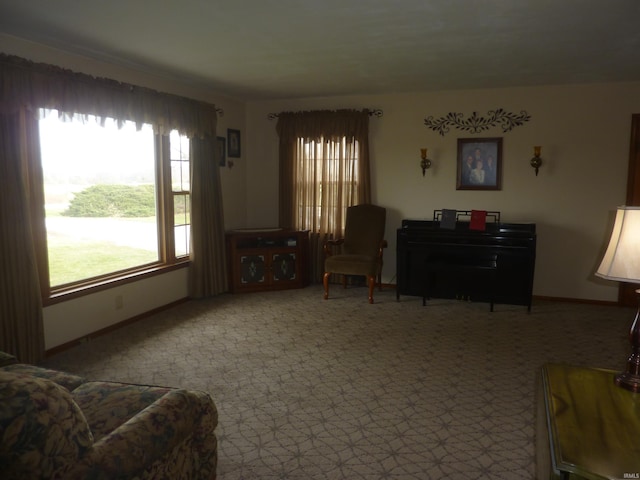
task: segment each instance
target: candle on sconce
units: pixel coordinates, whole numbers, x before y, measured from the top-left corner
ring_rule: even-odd
[[[533,147],[534,151],[534,157],[530,160],[530,164],[535,170],[535,175],[538,176],[539,168],[541,167],[542,163],[542,159],[540,158],[541,150],[541,146],[535,146]]]
[[[432,161],[427,158],[427,148],[422,148],[420,149],[421,153],[421,160],[420,165],[422,170],[423,176],[425,175],[427,168],[428,170],[431,166],[431,162]]]

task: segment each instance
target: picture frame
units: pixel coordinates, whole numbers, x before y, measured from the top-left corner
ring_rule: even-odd
[[[241,154],[241,134],[240,130],[234,129],[227,129],[227,153],[228,157],[239,158]]]
[[[502,186],[502,138],[497,136],[492,138],[459,138],[457,142],[457,190],[501,190]]]
[[[218,135],[217,140],[217,145],[219,162],[219,166],[222,167],[226,166],[226,138]]]

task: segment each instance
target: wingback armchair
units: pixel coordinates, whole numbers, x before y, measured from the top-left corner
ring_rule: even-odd
[[[367,282],[369,303],[374,303],[373,296],[374,287],[376,283],[381,284],[381,273],[383,261],[383,251],[387,244],[384,236],[386,217],[386,208],[369,204],[350,206],[347,210],[344,237],[328,241],[324,243],[325,260],[323,280],[324,292],[324,300],[328,299],[329,279],[331,274],[343,274],[343,285],[346,285],[346,275],[364,276]]]

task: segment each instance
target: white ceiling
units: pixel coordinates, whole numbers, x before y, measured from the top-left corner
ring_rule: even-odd
[[[117,0],[0,0],[0,32],[181,81],[208,85],[212,90],[245,100],[519,86],[640,80],[640,0]]]

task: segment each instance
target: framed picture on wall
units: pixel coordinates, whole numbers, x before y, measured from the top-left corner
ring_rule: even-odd
[[[228,156],[236,158],[240,157],[241,153],[241,135],[240,130],[232,129],[227,129],[227,150]]]
[[[502,164],[502,138],[459,138],[457,145],[457,190],[501,190]]]
[[[219,166],[223,167],[226,166],[226,141],[225,137],[218,136],[217,139],[217,145],[219,162]]]

